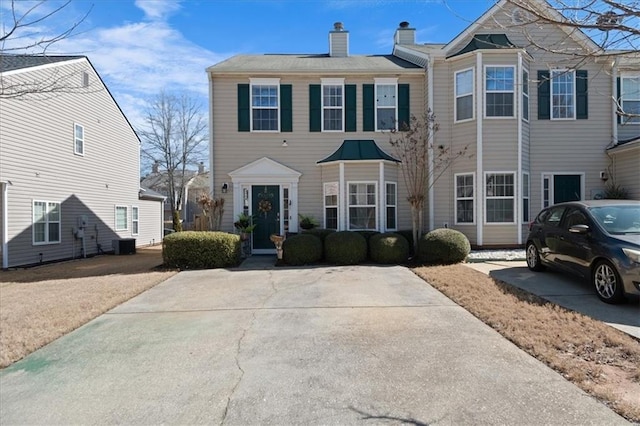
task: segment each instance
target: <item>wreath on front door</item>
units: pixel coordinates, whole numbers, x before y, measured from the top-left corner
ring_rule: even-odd
[[[270,201],[264,199],[259,201],[258,205],[258,209],[262,214],[263,212],[266,218],[267,213],[271,211],[272,209],[272,205]]]

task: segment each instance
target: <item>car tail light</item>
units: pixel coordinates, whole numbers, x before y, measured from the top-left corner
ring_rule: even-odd
[[[535,222],[536,221],[531,221],[530,223],[529,221],[528,227],[529,231],[531,231]]]

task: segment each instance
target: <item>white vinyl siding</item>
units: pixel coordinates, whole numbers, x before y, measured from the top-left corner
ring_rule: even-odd
[[[136,206],[132,206],[132,235],[138,235],[139,233],[139,208]]]
[[[522,86],[522,119],[529,122],[529,75],[528,71],[524,70],[523,69]]]
[[[621,77],[621,107],[624,114],[631,114],[636,116],[631,117],[627,116],[622,116],[622,123],[627,124],[640,124],[640,75],[636,76],[625,76]]]
[[[389,130],[396,129],[397,125],[397,113],[398,109],[397,104],[397,79],[380,78],[375,80],[375,94],[376,104],[375,113],[376,131]]]
[[[115,227],[116,231],[123,231],[128,229],[128,206],[115,206]]]
[[[386,199],[386,230],[397,230],[397,187],[396,183],[392,182],[385,182],[386,191],[385,195]]]
[[[474,73],[473,69],[466,69],[455,73],[454,81],[455,83],[455,100],[454,105],[455,121],[457,122],[472,119],[474,118],[474,101],[473,97],[474,87]]]
[[[340,132],[344,130],[344,85],[342,79],[322,79],[322,126],[323,131],[333,131]]]
[[[575,119],[576,105],[576,95],[575,70],[551,70],[551,120]]]
[[[348,230],[376,230],[377,205],[376,198],[376,182],[348,182]]]
[[[278,132],[280,120],[279,113],[279,79],[250,79],[251,95],[251,131],[265,131]]]
[[[84,155],[84,127],[79,124],[74,124],[74,154],[80,155]]]
[[[455,210],[456,224],[475,224],[474,206],[475,204],[474,189],[474,173],[470,173],[466,174],[455,174]]]
[[[485,117],[514,117],[514,104],[515,66],[485,66]]]
[[[34,200],[32,208],[33,212],[32,219],[32,223],[33,235],[32,240],[34,245],[49,244],[60,243],[61,227],[61,208],[60,203],[44,201]]]
[[[515,174],[511,172],[487,172],[485,175],[485,213],[486,223],[515,223],[515,218],[514,212],[515,210]]]
[[[338,210],[339,190],[339,186],[338,182],[324,183],[324,229],[338,229]]]

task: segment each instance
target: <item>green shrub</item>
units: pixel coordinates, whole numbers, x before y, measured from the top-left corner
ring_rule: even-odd
[[[240,262],[241,245],[239,235],[219,232],[186,231],[170,234],[164,237],[163,244],[163,259],[166,266],[184,269],[197,269],[220,268],[234,266]]]
[[[410,229],[406,230],[402,230],[396,231],[393,232],[403,236],[408,241],[410,250],[410,256],[412,256],[416,253],[414,253],[413,242],[413,231]]]
[[[297,266],[317,262],[322,259],[322,242],[319,237],[308,233],[301,233],[303,234],[294,235],[286,239],[283,243],[283,260],[286,264]]]
[[[367,259],[367,242],[364,236],[356,232],[344,231],[340,231],[329,234],[325,237],[324,250],[325,260],[330,263],[341,265],[349,265],[361,263]]]
[[[324,243],[326,236],[337,231],[334,230],[321,228],[311,228],[313,229],[303,230],[303,233],[306,234],[313,235],[319,238]]]
[[[369,241],[369,249],[370,257],[374,262],[384,264],[397,264],[406,262],[409,256],[409,243],[405,237],[396,233],[385,233],[372,236]]]
[[[423,236],[419,242],[419,259],[421,263],[436,264],[449,264],[458,263],[464,261],[470,252],[471,249],[469,241],[465,235],[458,231],[451,229],[443,228],[434,230]]]
[[[363,236],[367,242],[368,243],[371,237],[376,235],[380,234],[380,232],[371,230],[355,230],[357,231],[353,231]]]

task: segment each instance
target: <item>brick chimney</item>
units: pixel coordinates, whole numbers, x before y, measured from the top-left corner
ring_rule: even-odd
[[[349,32],[344,29],[342,22],[338,22],[334,23],[334,30],[329,32],[329,57],[345,57],[349,56]]]
[[[159,162],[157,161],[155,161],[152,166],[152,173],[156,173],[155,174],[159,173]]]
[[[398,28],[395,33],[394,38],[394,44],[399,45],[411,45],[415,44],[415,32],[416,32],[415,28],[409,28],[409,22],[404,21],[400,23]]]
[[[199,162],[198,170],[198,174],[203,174],[205,170],[204,165],[203,161]]]

